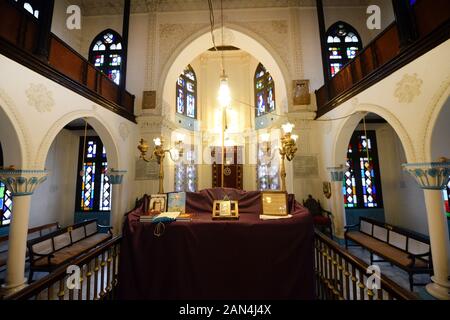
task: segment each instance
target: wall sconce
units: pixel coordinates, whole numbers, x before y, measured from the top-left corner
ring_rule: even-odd
[[[282,126],[284,134],[281,139],[281,146],[280,150],[281,160],[281,167],[280,171],[282,186],[282,191],[286,191],[286,175],[287,177],[285,166],[285,158],[289,161],[293,160],[298,149],[296,145],[296,141],[298,140],[298,136],[291,133],[296,126],[290,123],[288,123]]]
[[[164,149],[164,140],[161,138],[157,138],[153,140],[155,146],[151,157],[147,159],[147,153],[149,149],[148,143],[143,139],[140,140],[140,144],[138,145],[138,149],[140,152],[140,159],[144,160],[145,162],[149,162],[156,159],[160,167],[159,178],[159,193],[164,195],[164,184],[163,186],[164,178],[164,166],[163,166],[166,153],[168,153],[172,161],[177,162],[184,156],[184,150],[183,146],[184,140],[184,135],[178,135],[175,143],[175,147],[167,149]],[[174,151],[177,155],[177,158],[175,160],[172,153],[173,153]]]

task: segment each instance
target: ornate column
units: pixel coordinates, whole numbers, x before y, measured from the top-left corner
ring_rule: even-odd
[[[128,172],[125,170],[121,170],[109,169],[108,174],[112,188],[112,216],[111,223],[113,227],[113,234],[118,236],[121,232],[122,224],[122,218],[124,213],[121,205],[122,201],[121,202],[122,192],[122,186],[124,175]]]
[[[439,299],[450,300],[449,261],[449,240],[448,227],[445,215],[443,211],[443,206],[442,191],[447,184],[450,172],[450,162],[437,162],[433,163],[405,164],[403,166],[405,171],[409,172],[424,191],[431,246],[432,258],[434,274],[432,278],[433,283],[427,285],[426,289],[430,294]]]
[[[6,282],[3,287],[7,290],[15,291],[20,289],[25,285],[26,281],[24,274],[26,255],[26,248],[29,220],[29,214],[32,195],[39,185],[46,181],[48,173],[47,171],[15,170],[0,170],[0,179],[6,186],[8,190],[12,193],[13,199],[12,219],[10,225],[8,249],[7,272]]]
[[[334,230],[336,237],[343,239],[344,237],[344,228],[346,225],[346,218],[344,205],[343,198],[342,186],[344,178],[345,171],[345,167],[342,165],[338,167],[331,167],[326,169],[330,172],[331,178],[331,189],[332,193],[331,204],[331,212],[333,213],[334,225]]]

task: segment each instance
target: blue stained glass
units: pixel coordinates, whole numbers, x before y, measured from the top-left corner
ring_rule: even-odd
[[[177,104],[177,112],[180,114],[184,114],[184,93],[182,89],[178,89]]]
[[[101,175],[100,196],[100,211],[110,211],[111,209],[111,198],[112,190],[109,178],[105,173],[106,173],[108,167],[107,162],[103,162],[102,165],[103,169]]]
[[[81,208],[85,211],[92,211],[94,204],[94,198],[95,176],[95,172],[96,170],[95,163],[84,163],[84,173],[82,181],[82,199]]]
[[[97,144],[93,141],[88,141],[87,148],[87,158],[91,159],[96,157],[97,153]]]
[[[103,149],[102,154],[103,158],[106,158],[107,154],[106,156],[106,149],[104,146]]]
[[[187,116],[193,118],[195,118],[195,98],[193,95],[189,94],[187,96]]]
[[[264,95],[263,93],[259,93],[257,96],[257,107],[258,115],[261,115],[265,113],[266,108],[266,104],[264,100]]]

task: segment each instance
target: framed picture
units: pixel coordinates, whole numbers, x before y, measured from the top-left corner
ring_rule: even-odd
[[[213,208],[213,212],[212,216],[213,220],[238,220],[239,218],[239,214],[238,201],[214,201]]]
[[[288,208],[287,193],[278,191],[269,191],[267,192],[262,192],[262,201],[263,215],[276,216],[288,216]]]
[[[307,105],[311,104],[311,98],[309,86],[309,80],[294,80],[293,83],[293,99],[294,105]]]
[[[186,210],[186,193],[184,192],[176,192],[172,193],[168,193],[168,202],[167,211],[170,212],[179,212],[182,214],[184,214]]]
[[[166,212],[167,204],[167,195],[165,194],[157,194],[155,195],[151,195],[149,209],[149,211],[153,211]]]

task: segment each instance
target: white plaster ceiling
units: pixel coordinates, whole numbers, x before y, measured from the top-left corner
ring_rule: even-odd
[[[131,0],[132,10],[133,13],[143,13],[151,11],[165,12],[176,11],[185,11],[208,10],[208,0]],[[306,7],[315,6],[316,1],[314,0],[224,0],[222,5],[226,9],[253,8],[282,7]],[[88,16],[122,14],[124,0],[72,0],[71,4],[80,5],[83,15]],[[370,4],[370,0],[324,0],[324,6],[336,7],[341,6],[361,6]],[[220,0],[213,0],[213,5],[216,9],[220,8]]]

